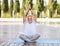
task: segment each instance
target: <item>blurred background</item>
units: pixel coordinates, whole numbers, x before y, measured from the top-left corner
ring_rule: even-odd
[[[40,38],[38,39],[43,40],[60,40],[60,0],[0,0],[0,19],[1,17],[0,22],[0,45],[1,46],[3,45],[3,46],[7,46],[5,42],[5,45],[4,42],[3,42],[1,42],[1,40],[4,41],[4,40],[8,41],[9,40],[20,39],[19,36],[20,34],[23,30],[23,24],[22,20],[24,20],[22,18],[24,11],[28,6],[30,4],[33,11],[34,9],[37,15],[37,23],[36,24],[37,28],[37,32],[39,32],[40,36]],[[2,43],[4,43],[2,45],[1,44]],[[49,46],[51,46],[50,44]],[[57,44],[56,46],[58,46]]]
[[[27,7],[30,3],[31,4],[31,8],[36,11],[37,17],[40,18],[60,18],[60,0],[0,0],[0,18],[22,18],[22,15],[24,11]]]
[[[9,39],[14,38],[15,39],[20,37],[18,37],[20,33],[23,29],[23,25],[22,18],[24,11],[28,6],[30,4],[32,9],[35,10],[35,11],[37,15],[37,19],[38,17],[37,22],[37,30],[41,35],[41,39],[60,39],[59,35],[60,33],[60,18],[59,20],[60,16],[60,0],[0,0],[0,18],[4,18],[2,19],[0,19],[0,39]],[[9,19],[10,18],[12,19]]]

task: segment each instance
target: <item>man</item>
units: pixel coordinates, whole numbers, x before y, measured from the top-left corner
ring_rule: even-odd
[[[20,38],[26,42],[36,42],[36,41],[41,36],[36,32],[36,20],[37,20],[37,18],[35,12],[33,10],[32,11],[30,5],[28,7],[24,13],[23,16],[24,31],[23,31],[23,34],[20,35]],[[30,14],[28,15],[28,12],[31,10]],[[31,15],[31,14],[33,14]],[[33,15],[33,16],[32,16]]]

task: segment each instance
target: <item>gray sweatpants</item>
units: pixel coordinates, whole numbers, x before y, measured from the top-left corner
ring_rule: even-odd
[[[31,40],[36,40],[41,36],[39,34],[31,35],[26,35],[22,34],[19,36],[22,40],[26,41],[31,42]]]

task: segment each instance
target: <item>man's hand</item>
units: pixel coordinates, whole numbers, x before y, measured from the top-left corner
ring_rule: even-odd
[[[31,5],[29,3],[28,9],[31,10]]]
[[[26,17],[29,11],[30,9],[31,11],[31,8],[30,3],[29,5],[25,11],[23,15],[23,24],[26,20]]]

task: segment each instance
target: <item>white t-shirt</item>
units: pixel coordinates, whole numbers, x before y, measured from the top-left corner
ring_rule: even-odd
[[[28,21],[24,22],[24,31],[23,29],[24,34],[29,35],[33,35],[37,33],[36,30],[36,23],[33,19],[32,23],[29,24]]]

